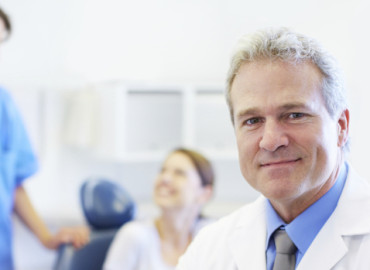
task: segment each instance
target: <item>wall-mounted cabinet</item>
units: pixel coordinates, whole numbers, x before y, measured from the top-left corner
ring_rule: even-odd
[[[158,151],[182,144],[183,127],[182,122],[184,110],[183,107],[184,106],[181,92],[174,90],[163,91],[157,90],[150,91],[144,90],[129,90],[126,92],[127,104],[127,111],[125,119],[122,119],[122,127],[123,131],[126,135],[125,148],[125,152],[131,153],[148,152],[154,152]]]
[[[183,146],[197,149],[213,159],[237,159],[235,140],[227,106],[225,101],[223,87],[171,86],[141,85],[129,86],[119,82],[113,84],[102,84],[83,90],[85,97],[81,97],[80,91],[73,91],[69,96],[69,103],[79,104],[72,101],[77,98],[81,101],[92,100],[92,104],[82,106],[89,107],[88,111],[94,111],[95,119],[85,119],[93,128],[88,131],[81,130],[91,137],[89,147],[97,156],[112,159],[130,161],[159,160],[169,151],[176,147]],[[67,133],[74,134],[75,130],[70,130],[67,120]],[[72,125],[81,129],[84,123]],[[76,115],[72,115],[66,119],[77,119]],[[66,140],[75,145],[72,135],[72,139]],[[89,115],[87,112],[81,114]]]

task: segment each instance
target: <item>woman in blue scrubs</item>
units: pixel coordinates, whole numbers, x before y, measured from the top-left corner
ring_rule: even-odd
[[[68,228],[63,228],[55,234],[52,234],[41,219],[33,207],[31,202],[23,185],[24,180],[36,173],[38,166],[36,157],[33,151],[26,131],[21,119],[21,117],[12,99],[8,92],[0,87],[0,270],[13,270],[14,266],[12,252],[12,223],[11,218],[13,211],[20,219],[35,235],[46,248],[55,249],[61,244],[66,243],[73,243],[75,247],[80,247],[88,242],[89,233],[88,229],[84,227]],[[0,44],[9,37],[11,30],[11,26],[9,18],[5,12],[0,7]]]

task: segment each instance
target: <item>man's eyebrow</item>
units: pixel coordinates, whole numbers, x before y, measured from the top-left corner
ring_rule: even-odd
[[[258,108],[252,107],[253,108],[248,108],[241,111],[237,113],[236,118],[237,119],[239,119],[248,115],[258,115],[260,110]]]
[[[281,106],[279,107],[283,110],[289,110],[298,108],[301,109],[306,109],[310,108],[305,103],[301,102],[293,102],[295,103],[290,103],[284,104]]]
[[[287,103],[280,106],[278,108],[279,111],[283,111],[295,109],[306,109],[310,108],[305,103],[301,102],[294,102],[292,103]],[[261,110],[256,107],[253,107],[245,109],[237,113],[236,118],[237,119],[250,115],[256,115],[260,114]]]

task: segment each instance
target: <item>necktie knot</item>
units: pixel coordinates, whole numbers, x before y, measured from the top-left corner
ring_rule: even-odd
[[[294,253],[298,250],[297,249],[295,245],[289,237],[285,230],[277,230],[274,235],[274,239],[277,253],[286,254],[296,254]]]
[[[273,270],[294,270],[295,268],[295,264],[296,260],[295,255],[297,248],[289,237],[285,230],[280,230],[279,228],[274,234],[274,238],[276,250],[276,255]]]

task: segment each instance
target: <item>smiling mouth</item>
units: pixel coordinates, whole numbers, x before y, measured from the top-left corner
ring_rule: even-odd
[[[164,197],[172,196],[174,193],[174,191],[170,189],[166,188],[160,188],[156,190],[156,194],[159,196]]]
[[[290,165],[295,163],[301,160],[301,158],[297,158],[299,159],[285,160],[275,161],[263,163],[261,163],[260,167],[268,167],[277,166]]]

